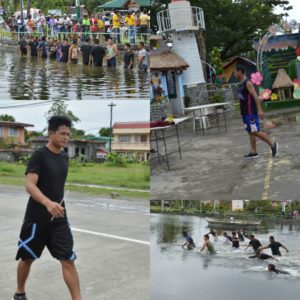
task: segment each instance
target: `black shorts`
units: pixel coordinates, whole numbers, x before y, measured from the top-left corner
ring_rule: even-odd
[[[69,224],[66,220],[65,222],[39,223],[34,223],[24,222],[21,229],[20,238],[18,244],[18,251],[16,256],[16,260],[22,259],[23,260],[34,259],[38,259],[41,255],[45,247],[46,246],[50,252],[53,257],[59,260],[75,260],[76,256],[73,250],[73,238]]]

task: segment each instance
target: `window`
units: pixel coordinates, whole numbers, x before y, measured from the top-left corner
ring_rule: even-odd
[[[9,130],[9,131],[8,135],[11,136],[18,136],[18,130],[19,129],[15,128],[10,127]]]
[[[118,139],[119,141],[119,143],[130,143],[131,141],[131,136],[129,135],[120,135]]]
[[[3,127],[0,127],[0,137],[4,136],[3,135]]]
[[[141,135],[141,142],[143,143],[147,142],[147,135]]]

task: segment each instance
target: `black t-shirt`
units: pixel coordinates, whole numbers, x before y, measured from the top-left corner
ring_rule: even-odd
[[[281,243],[274,241],[274,242],[269,244],[268,247],[269,248],[271,249],[273,255],[277,255],[281,256],[281,253],[279,249],[282,245]]]
[[[89,64],[89,60],[91,52],[92,46],[88,44],[83,44],[80,49],[82,54],[83,59],[83,63],[84,65],[88,65]]]
[[[30,41],[29,44],[31,52],[31,56],[35,57],[36,55],[37,57],[37,49],[38,43],[34,41]]]
[[[265,260],[273,257],[269,255],[264,253],[260,253],[262,254],[258,257],[258,255],[251,256],[248,258],[256,258],[256,257],[262,260]]]
[[[25,174],[32,173],[38,174],[39,178],[38,179],[37,186],[46,197],[55,202],[60,203],[64,197],[64,187],[68,171],[68,155],[63,151],[58,154],[51,152],[47,147],[43,147],[34,152],[28,164]],[[25,217],[25,222],[40,223],[46,223],[51,221],[52,215],[47,211],[46,207],[36,201],[30,196],[27,206]],[[65,218],[54,219],[53,222],[65,221],[67,217],[65,212]],[[65,207],[64,201],[61,206]]]
[[[69,58],[69,51],[70,45],[62,45],[61,48],[62,53],[62,57],[61,61],[65,63],[67,63]]]
[[[239,239],[237,238],[233,238],[232,241],[232,247],[237,248],[239,248]]]
[[[102,66],[103,62],[103,58],[105,55],[105,50],[102,46],[98,45],[91,47],[91,51],[90,54],[92,55],[93,59],[93,65],[96,66]]]
[[[125,52],[124,59],[124,68],[128,68],[128,67],[132,61],[131,69],[132,67],[133,69],[134,63],[134,54],[131,50],[130,52]]]
[[[243,234],[241,232],[237,232],[238,234],[238,236],[240,241],[244,241],[245,240]]]
[[[257,251],[259,248],[260,247],[262,246],[259,240],[255,239],[254,239],[250,241],[249,244],[250,245],[252,246],[254,251]]]
[[[27,41],[25,40],[26,41],[22,40],[18,42],[19,46],[21,50],[25,50],[27,46]]]

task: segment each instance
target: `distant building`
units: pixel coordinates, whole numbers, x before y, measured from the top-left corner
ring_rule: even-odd
[[[150,0],[112,0],[114,1],[110,1],[102,5],[98,6],[98,8],[103,9],[110,9],[110,10],[114,9],[125,10],[129,10],[136,11],[141,9],[142,8],[150,7]]]
[[[246,57],[236,56],[231,58],[223,64],[223,68],[225,80],[226,83],[238,83],[238,80],[235,78],[234,73],[236,66],[242,66],[245,70],[247,78],[251,78],[251,74],[256,72],[257,71],[256,67],[256,63]]]
[[[80,157],[86,161],[92,161],[101,160],[105,159],[108,153],[105,149],[105,142],[103,141],[96,141],[79,139],[77,140],[73,140],[69,141],[68,147],[64,149],[68,154],[71,159],[74,158]],[[41,138],[31,140],[33,149],[34,150],[44,146],[48,143],[48,139],[45,137],[41,137]]]
[[[0,141],[18,146],[24,146],[26,145],[25,138],[25,128],[28,127],[33,127],[33,125],[29,124],[16,122],[0,121]]]
[[[232,211],[244,210],[244,200],[232,200]]]
[[[112,144],[112,151],[125,155],[129,158],[134,158],[140,161],[145,161],[149,159],[150,145],[150,126],[149,122],[129,122],[123,123],[115,123],[113,127],[113,134],[114,138]]]

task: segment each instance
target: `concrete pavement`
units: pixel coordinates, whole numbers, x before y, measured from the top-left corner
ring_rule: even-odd
[[[134,300],[149,299],[149,201],[133,201],[105,199],[93,196],[85,196],[81,194],[71,192],[66,194],[66,204],[70,223],[75,229],[73,233],[76,253],[78,257],[76,262],[80,277],[83,300],[104,300],[109,299]],[[18,236],[28,197],[23,188],[0,185],[0,247],[1,251],[0,262],[0,300],[10,300],[15,289],[17,263],[14,259],[16,253]],[[63,281],[59,262],[52,258],[46,248],[41,258],[34,263],[28,282],[27,293],[29,300],[51,300],[55,299],[66,300],[70,299],[68,291]]]
[[[267,199],[271,200],[294,199],[300,198],[299,186],[300,182],[300,156],[299,152],[300,146],[300,111],[278,112],[268,113],[265,119],[275,124],[276,128],[265,130],[272,138],[279,142],[279,156],[272,160],[268,146],[261,141],[258,145],[259,158],[255,160],[244,160],[243,155],[249,153],[249,142],[248,135],[244,130],[238,112],[229,119],[229,129],[227,133],[221,128],[219,132],[214,128],[207,130],[204,137],[200,131],[196,137],[191,128],[184,128],[180,130],[183,160],[179,159],[178,153],[170,154],[170,171],[167,170],[166,165],[153,160],[151,166],[151,199],[180,200],[238,199]],[[175,136],[168,140],[168,146],[174,150],[177,146]]]

